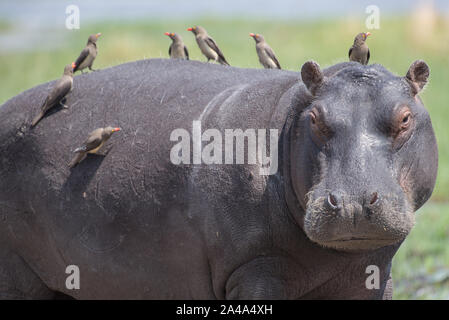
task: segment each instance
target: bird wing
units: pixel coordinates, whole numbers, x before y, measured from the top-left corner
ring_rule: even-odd
[[[45,101],[42,106],[42,111],[46,111],[54,106],[62,100],[70,91],[72,87],[72,83],[71,79],[67,77],[63,77],[63,78],[57,81],[50,93],[47,97]]]
[[[172,46],[173,44],[174,43],[170,44],[168,52],[170,57],[171,57]]]
[[[368,47],[367,59],[366,64],[368,64],[370,59],[370,51]]]
[[[207,45],[214,50],[223,61],[228,64],[225,58],[224,57],[223,53],[221,51],[218,47],[215,41],[210,37],[206,37],[205,42],[206,40]]]
[[[189,55],[188,50],[186,46],[184,46],[184,52],[186,56],[186,59],[189,60]]]
[[[89,48],[87,47],[85,47],[81,52],[79,56],[75,62],[76,68],[75,66],[74,73],[77,69],[78,70],[79,65],[88,57],[89,53]]]
[[[101,135],[96,135],[88,138],[84,145],[85,147],[85,151],[87,152],[97,148],[101,145],[102,141]]]
[[[271,47],[267,46],[266,45],[265,50],[267,54],[275,63],[278,68],[281,69],[280,63],[278,61],[275,55],[273,49],[272,51]]]
[[[95,131],[90,134],[90,135],[80,148],[76,148],[75,152],[88,152],[97,148],[101,145],[102,141],[102,139],[101,130],[95,130]]]

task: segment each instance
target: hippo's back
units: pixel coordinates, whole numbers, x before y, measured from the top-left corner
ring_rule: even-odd
[[[155,175],[165,171],[164,180],[171,177],[179,182],[178,170],[170,164],[170,148],[176,143],[170,140],[171,133],[178,128],[192,131],[192,121],[204,118],[204,114],[211,112],[210,104],[217,105],[240,92],[249,86],[258,87],[262,91],[277,90],[285,85],[287,90],[300,76],[293,72],[273,70],[241,69],[192,61],[173,59],[154,59],[134,62],[74,77],[73,91],[68,95],[65,103],[69,108],[51,112],[32,130],[29,125],[54,82],[46,83],[26,91],[11,99],[0,107],[0,151],[2,155],[0,174],[4,178],[7,170],[15,181],[26,179],[37,182],[50,180],[60,185],[65,183],[69,177],[77,174],[80,170],[71,171],[66,167],[73,155],[72,151],[82,143],[90,132],[100,127],[113,126],[121,127],[122,131],[112,137],[108,143],[114,146],[99,169],[110,170],[124,173],[126,168],[135,172],[140,168],[146,168],[153,177],[150,181],[155,182]],[[244,118],[251,118],[255,126],[264,112],[269,116],[275,107],[256,95],[253,105],[240,106],[238,101],[234,103],[233,110],[219,110],[230,119],[242,119],[242,127],[248,122]],[[251,114],[250,108],[260,108]],[[6,187],[4,182],[0,188]]]
[[[170,162],[170,149],[176,142],[170,141],[170,134],[176,129],[184,129],[191,132],[193,120],[205,120],[205,114],[210,114],[227,125],[235,119],[243,123],[235,128],[241,128],[250,123],[254,128],[265,127],[256,123],[273,114],[276,92],[286,90],[298,81],[299,74],[286,71],[241,69],[191,61],[154,59],[130,63],[74,77],[73,91],[68,95],[65,103],[69,108],[52,111],[34,128],[30,128],[30,123],[54,83],[47,83],[24,92],[0,106],[0,219],[8,222],[0,226],[0,234],[13,242],[14,248],[28,261],[37,263],[33,268],[47,272],[39,275],[49,287],[60,290],[63,280],[53,277],[69,263],[89,265],[92,279],[102,277],[91,270],[104,270],[108,275],[128,274],[128,268],[134,270],[129,286],[142,282],[154,283],[162,280],[162,274],[167,275],[167,281],[181,282],[185,266],[199,271],[189,281],[203,287],[198,290],[198,297],[206,297],[210,295],[208,274],[204,260],[200,229],[202,222],[187,214],[192,201],[188,188],[192,165],[175,165]],[[110,125],[120,127],[122,131],[115,133],[103,148],[104,156],[89,156],[71,171],[67,165],[73,157],[73,150],[81,145],[92,130]],[[119,276],[115,284],[123,291],[136,289],[123,287]],[[94,291],[85,290],[83,297],[98,297]],[[149,292],[146,297],[161,297],[155,292]],[[183,297],[190,295],[179,288],[179,295]],[[142,265],[138,271],[128,265]],[[147,268],[153,270],[149,276]],[[223,117],[215,117],[219,112]]]
[[[47,116],[34,130],[29,128],[30,121],[37,113],[41,105],[54,82],[46,83],[26,91],[8,101],[0,107],[0,149],[4,150],[23,138],[40,150],[63,150],[60,155],[67,155],[71,148],[82,142],[88,133],[97,128],[110,125],[122,127],[123,131],[120,135],[120,142],[132,141],[132,146],[146,145],[162,142],[170,143],[170,132],[177,128],[190,129],[193,120],[199,119],[213,98],[227,90],[232,94],[232,90],[249,85],[274,79],[290,79],[299,77],[296,73],[284,71],[248,69],[241,69],[192,61],[173,59],[153,59],[129,63],[95,72],[74,77],[73,91],[68,95],[65,104],[69,106],[69,110],[60,110]]]

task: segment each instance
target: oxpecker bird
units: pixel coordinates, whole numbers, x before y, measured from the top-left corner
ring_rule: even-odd
[[[195,36],[197,43],[200,48],[201,52],[205,55],[209,62],[211,60],[218,62],[223,65],[229,65],[221,51],[214,40],[209,36],[204,28],[200,26],[196,26],[186,29],[192,32]]]
[[[33,119],[31,126],[34,127],[44,116],[49,110],[58,105],[68,108],[61,102],[72,89],[73,85],[73,70],[75,66],[74,62],[70,65],[65,66],[63,75],[54,85],[51,91],[46,98],[43,104],[42,104],[40,113]]]
[[[176,33],[172,33],[166,32],[165,35],[169,36],[172,40],[172,42],[169,48],[169,54],[170,58],[175,59],[182,59],[189,60],[189,54],[187,48],[184,44],[182,39],[181,36]]]
[[[269,69],[281,69],[281,67],[274,53],[274,52],[264,39],[263,35],[259,34],[250,33],[250,36],[253,37],[256,43],[256,49],[259,59],[260,63],[262,64],[264,68]]]
[[[85,158],[88,153],[95,154],[99,151],[102,146],[106,143],[113,133],[122,130],[119,128],[114,128],[109,126],[109,127],[97,129],[90,133],[87,139],[82,146],[74,150],[74,152],[76,155],[72,160],[69,165],[70,169],[74,167]]]
[[[74,72],[78,71],[79,69],[82,73],[85,68],[89,68],[89,70],[94,71],[95,71],[92,67],[94,61],[97,55],[98,51],[96,43],[98,38],[101,36],[101,33],[97,33],[90,36],[89,36],[87,44],[85,48],[84,48],[75,62],[76,66],[74,70]]]
[[[367,65],[369,61],[370,57],[370,51],[366,43],[367,38],[372,34],[368,32],[366,33],[361,33],[356,36],[354,42],[353,46],[350,48],[349,53],[349,57],[350,61],[353,61],[361,63],[363,65]]]

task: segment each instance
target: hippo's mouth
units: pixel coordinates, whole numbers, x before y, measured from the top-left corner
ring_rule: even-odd
[[[398,241],[395,239],[386,239],[368,238],[354,237],[351,237],[347,238],[336,239],[330,240],[325,242],[338,242],[355,241],[387,241],[385,242]]]
[[[332,248],[339,250],[347,251],[372,250],[391,245],[395,244],[401,241],[401,239],[395,239],[391,238],[389,239],[383,238],[379,238],[349,237],[345,237],[347,238],[342,238],[323,241],[319,241],[319,244],[325,247]]]

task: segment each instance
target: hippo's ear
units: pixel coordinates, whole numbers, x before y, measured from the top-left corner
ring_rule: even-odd
[[[309,92],[314,96],[316,95],[316,92],[323,83],[324,81],[324,76],[321,70],[319,64],[313,61],[308,61],[302,66],[301,73],[302,80]]]
[[[406,78],[411,84],[412,89],[412,93],[415,97],[425,86],[427,84],[430,73],[430,70],[427,64],[423,60],[418,60],[413,63],[410,67],[408,72]]]

